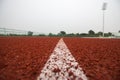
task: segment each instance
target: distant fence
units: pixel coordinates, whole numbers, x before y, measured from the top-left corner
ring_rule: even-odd
[[[28,35],[28,31],[22,30],[12,29],[4,28],[0,28],[0,35]],[[42,33],[37,32],[33,32],[33,35],[38,35]],[[31,32],[32,32],[32,31],[31,30]]]

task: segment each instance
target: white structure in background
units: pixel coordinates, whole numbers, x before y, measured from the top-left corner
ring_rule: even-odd
[[[112,37],[115,38],[120,38],[120,33],[114,32],[112,32]]]
[[[28,31],[22,30],[12,29],[4,28],[0,28],[0,35],[8,35],[12,34],[21,35],[28,35]],[[33,32],[32,30],[33,34],[34,35],[38,35],[43,33],[37,32]]]

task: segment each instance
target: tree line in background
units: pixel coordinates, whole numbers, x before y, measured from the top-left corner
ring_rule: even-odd
[[[50,37],[54,36],[52,37],[56,36],[60,37],[58,36],[67,37],[101,37],[103,33],[104,32],[99,32],[95,33],[93,30],[89,30],[88,33],[66,33],[65,31],[61,31],[57,34],[50,33],[47,35],[45,34],[33,35],[33,32],[32,31],[28,31],[27,35],[11,34],[8,34],[8,36],[50,36]],[[104,36],[107,37],[112,36],[112,33],[110,32],[106,33],[104,33]],[[117,32],[120,33],[120,30]]]
[[[48,36],[52,37],[53,36],[57,36],[70,37],[101,37],[103,33],[104,32],[100,32],[102,31],[96,33],[92,30],[89,30],[88,33],[71,33],[67,34],[65,31],[61,31],[57,34],[49,33],[48,35],[42,34],[37,35],[40,36]],[[104,33],[104,36],[107,37],[112,36],[112,33],[110,32],[106,33]],[[32,36],[33,34],[33,32],[29,31],[28,34],[28,36]],[[118,32],[120,33],[120,29]]]
[[[103,32],[100,32],[96,33],[92,30],[89,30],[88,33],[71,33],[67,34],[65,31],[61,31],[57,34],[48,33],[50,34],[47,36],[61,36],[72,37],[76,36],[77,37],[98,37],[102,36]],[[105,37],[113,36],[112,35],[112,33],[110,32],[106,33],[105,32]]]

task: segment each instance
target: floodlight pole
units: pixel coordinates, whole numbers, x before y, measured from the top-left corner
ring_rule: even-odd
[[[105,21],[105,12],[107,4],[107,3],[104,2],[103,5],[102,9],[103,11],[103,36],[104,38],[104,33]]]
[[[103,9],[103,38],[104,36],[104,29],[105,21],[104,23],[105,19],[104,21],[105,17],[105,11]]]

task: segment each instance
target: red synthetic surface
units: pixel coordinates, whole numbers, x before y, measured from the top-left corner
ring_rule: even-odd
[[[57,43],[60,38],[40,37],[0,37],[0,80],[36,80],[36,79],[40,73],[41,70],[51,54]],[[64,38],[64,40],[69,49],[84,71],[87,76],[90,80],[120,80],[120,39],[96,39],[78,38]]]
[[[0,80],[36,80],[38,75],[39,75],[41,70],[44,66],[44,65],[48,59],[57,43],[60,38],[40,37],[0,37]]]
[[[84,71],[86,75],[89,79],[90,80],[120,80],[120,39],[97,39],[81,38],[64,38],[64,40],[65,42],[72,54],[78,62],[79,63],[81,67]]]

